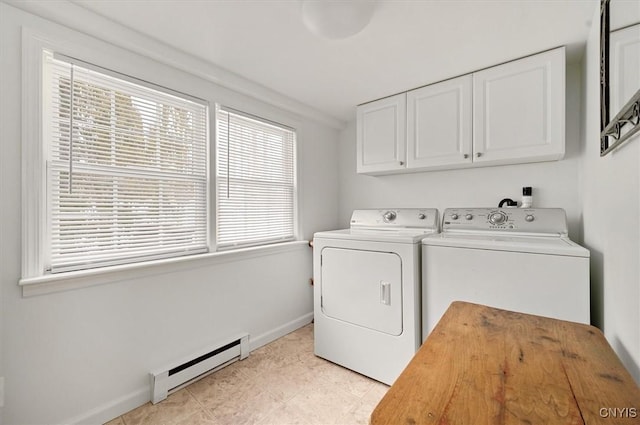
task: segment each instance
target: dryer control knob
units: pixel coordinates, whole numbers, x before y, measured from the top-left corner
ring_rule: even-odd
[[[451,219],[453,220],[457,220],[459,218],[458,214],[454,214],[456,213],[452,214],[451,215]]]
[[[396,212],[392,211],[388,211],[383,214],[383,218],[385,222],[390,222],[396,219],[397,215]]]
[[[473,215],[471,214],[466,214],[465,217],[466,220],[471,220],[473,219]]]
[[[524,217],[527,222],[533,222],[535,219],[536,218],[532,215],[528,215]]]
[[[505,214],[501,212],[494,212],[489,215],[489,219],[490,223],[494,224],[501,224],[505,222],[507,218]]]
[[[418,215],[418,219],[422,220],[426,219],[426,215],[423,213],[419,213]]]

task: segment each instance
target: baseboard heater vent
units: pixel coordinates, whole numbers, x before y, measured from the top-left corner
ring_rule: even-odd
[[[151,402],[155,404],[167,398],[168,395],[201,378],[237,360],[245,359],[249,354],[249,335],[245,333],[218,343],[213,346],[195,353],[187,358],[166,367],[150,373],[151,387]]]

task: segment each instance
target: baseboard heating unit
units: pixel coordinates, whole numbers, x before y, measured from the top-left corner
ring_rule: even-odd
[[[229,339],[219,342],[211,347],[199,351],[188,357],[169,366],[150,373],[151,387],[151,402],[155,404],[165,399],[168,395],[201,378],[235,361],[245,359],[249,354],[249,334],[245,333]]]

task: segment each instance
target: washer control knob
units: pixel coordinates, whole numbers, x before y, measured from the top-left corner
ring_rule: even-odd
[[[385,222],[391,222],[395,220],[397,216],[396,212],[394,211],[388,211],[383,214],[383,218]]]
[[[471,214],[466,214],[465,217],[466,220],[471,220],[473,219],[473,215]]]
[[[451,219],[453,220],[457,220],[459,218],[458,214],[454,213],[452,214],[451,215]]]
[[[419,213],[418,215],[418,219],[422,220],[426,219],[426,215],[423,213]]]
[[[526,221],[528,222],[532,222],[536,219],[535,218],[533,215],[526,215],[525,218]]]
[[[507,219],[506,215],[502,212],[494,212],[489,215],[489,219],[490,223],[496,225],[503,224]]]

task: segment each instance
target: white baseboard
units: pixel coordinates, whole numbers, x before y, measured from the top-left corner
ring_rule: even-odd
[[[313,311],[307,314],[302,316],[279,327],[255,337],[250,337],[250,350],[252,351],[265,345],[277,339],[302,327],[312,322],[313,318]]]
[[[111,401],[99,407],[70,419],[62,422],[67,424],[88,425],[103,424],[149,402],[151,398],[150,387],[146,387],[119,398]],[[250,338],[250,350],[252,351],[265,345],[273,341],[310,323],[313,319],[313,311],[254,338]]]
[[[88,412],[62,422],[67,424],[88,425],[96,425],[103,424],[145,404],[150,401],[150,388],[146,387],[114,400]]]

